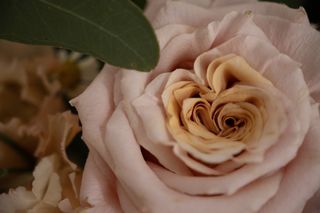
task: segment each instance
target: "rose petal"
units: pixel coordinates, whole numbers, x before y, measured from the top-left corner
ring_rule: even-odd
[[[256,3],[256,0],[231,0],[227,1],[221,0],[214,0],[211,7],[213,8],[215,7],[228,6],[228,5],[243,4],[252,3]]]
[[[194,31],[190,33],[183,33],[171,38],[167,44],[163,47],[158,64],[151,74],[154,76],[156,76],[164,72],[168,72],[174,69],[178,66],[183,62],[192,61],[199,54],[209,48],[212,42],[211,37],[207,34],[211,32],[205,31]]]
[[[308,131],[310,120],[310,116],[307,115],[310,114],[309,91],[305,81],[303,81],[303,74],[301,70],[291,59],[284,55],[280,54],[269,61],[269,63],[265,66],[263,71],[265,76],[271,80],[276,86],[280,90],[289,97],[295,107],[296,113],[297,111],[297,116],[301,122],[302,126],[301,127],[304,132]],[[281,72],[278,71],[281,70]]]
[[[117,184],[117,190],[121,206],[122,210],[123,208],[124,213],[140,213],[144,211],[139,211],[134,205],[125,191],[121,186],[120,184]]]
[[[178,69],[173,72],[170,75],[166,84],[165,88],[166,88],[161,95],[162,101],[165,107],[167,107],[170,97],[175,89],[178,89],[177,84],[173,85],[173,84],[177,82],[182,82],[178,84],[181,86],[181,87],[189,82],[189,81],[194,82],[200,84],[202,84],[204,81],[199,78],[192,72],[187,70],[182,69]]]
[[[130,106],[126,105],[125,104],[124,108],[127,113],[130,123],[131,127],[135,133],[140,145],[156,157],[163,166],[179,174],[191,174],[188,168],[173,154],[172,149],[168,144],[171,141],[158,142],[153,139],[155,138],[148,138],[148,136],[145,132],[145,130],[141,128],[140,123],[143,123],[143,119],[141,122],[141,118],[144,119],[147,115],[145,114],[139,119]],[[135,107],[142,110],[143,108],[140,104],[135,106]],[[166,127],[160,124],[159,127],[160,128]],[[163,143],[166,143],[167,146],[164,146]],[[163,132],[167,130],[162,129]],[[153,128],[155,127],[153,124]],[[141,115],[141,110],[140,113]],[[151,112],[154,113],[156,112]]]
[[[308,90],[307,86],[303,79],[303,74],[298,64],[287,56],[282,54],[274,47],[263,39],[258,38],[249,34],[249,35],[238,36],[200,56],[196,63],[197,69],[201,69],[208,62],[210,57],[215,57],[232,53],[240,55],[248,60],[249,64],[258,71],[259,71],[268,79],[273,83],[273,85],[290,98],[290,99],[296,107],[295,109],[302,124],[303,131],[307,131],[309,122],[308,121],[310,117],[304,114],[310,112],[310,108]],[[195,72],[201,74],[201,70]]]
[[[303,74],[310,90],[312,96],[318,101],[320,98],[320,91],[319,84],[320,76],[318,70],[318,65],[320,61],[320,56],[318,53],[318,45],[320,42],[320,36],[318,31],[311,27],[309,23],[293,23],[289,21],[280,19],[276,17],[262,16],[257,16],[256,21],[257,25],[261,28],[271,41],[275,45],[279,51],[284,53],[288,55],[296,61],[301,63],[302,65]]]
[[[85,167],[83,175],[81,187],[80,192],[80,200],[84,206],[87,202],[94,207],[87,210],[90,212],[99,212],[122,213],[121,208],[119,205],[118,195],[116,193],[116,181],[114,176],[108,165],[104,162],[96,151],[90,149],[90,151]]]
[[[208,0],[199,0],[195,2],[196,1],[190,0],[179,0],[179,1],[188,3],[196,5],[203,7],[210,7],[210,5],[214,2],[216,1]]]
[[[176,24],[181,24],[200,27],[204,26],[213,21],[218,21],[222,19],[227,13],[234,11],[242,12],[243,13],[249,11],[254,14],[258,14],[272,16],[280,18],[286,20],[290,20],[290,22],[307,23],[308,19],[305,12],[302,8],[298,9],[292,9],[285,5],[280,5],[276,3],[264,2],[245,3],[241,4],[236,4],[236,2],[223,1],[219,0],[220,1],[213,2],[210,7],[202,7],[196,4],[187,4],[183,2],[179,1],[167,1],[167,2],[151,20],[154,27],[159,28],[163,26],[175,23]]]
[[[312,119],[312,123],[310,128],[304,140],[303,144],[299,150],[297,157],[290,163],[286,169],[282,182],[280,186],[279,191],[276,195],[267,205],[263,207],[262,213],[273,212],[282,212],[284,213],[301,212],[303,207],[307,201],[317,190],[320,186],[320,158],[319,154],[320,150],[320,144],[319,142],[320,134],[319,130],[320,126],[320,120],[318,108],[318,105],[314,105],[313,108]]]
[[[148,18],[150,22],[151,21],[153,20],[155,15],[156,15],[158,11],[163,5],[167,0],[149,0],[148,2],[147,0],[146,7],[144,13],[147,18]]]
[[[163,111],[159,102],[155,100],[151,97],[147,95],[144,95],[134,101],[133,105],[139,117],[143,128],[144,134],[153,143],[165,145],[172,145],[174,142],[166,127],[165,113]],[[134,129],[139,131],[139,128],[134,128]],[[149,125],[152,123],[153,121],[153,125]],[[134,122],[131,123],[134,125]]]
[[[202,173],[200,174],[211,175],[223,175],[224,173],[225,172],[210,167],[206,165],[202,162],[200,162],[194,159],[194,157],[191,157],[187,151],[191,152],[189,151],[191,150],[186,150],[186,148],[180,145],[176,145],[175,147],[174,145],[174,152],[187,166],[191,168],[195,171]],[[176,187],[174,185],[172,188],[176,189]],[[240,148],[241,150],[241,147]]]
[[[207,28],[195,31],[191,33],[185,33],[178,35],[174,37],[165,45],[161,51],[161,55],[159,63],[155,69],[152,74],[155,75],[172,70],[182,62],[192,61],[199,55],[210,48],[211,46],[215,46],[224,42],[239,34],[247,34],[251,35],[258,36],[263,39],[267,39],[262,31],[253,23],[252,16],[245,15],[240,13],[232,12],[224,17],[221,22],[213,22],[209,24]],[[178,64],[175,62],[181,62]]]
[[[136,141],[129,123],[125,114],[119,105],[113,114],[107,126],[105,138],[107,147],[110,151],[110,156],[114,163],[111,165],[115,165],[111,169],[121,183],[131,187],[129,188],[134,191],[136,196],[135,201],[137,207],[144,208],[146,204],[150,207],[148,201],[154,196],[159,196],[159,199],[163,200],[165,195],[162,193],[164,187],[155,177],[151,170],[147,166],[142,156],[140,147]],[[158,192],[160,193],[154,193],[154,188],[158,188],[159,186],[163,189]],[[126,155],[123,155],[123,150],[126,150]],[[134,194],[129,194],[131,199]],[[131,178],[125,178],[131,176]]]
[[[140,71],[128,70],[118,70],[116,74],[115,73],[114,86],[114,95],[113,93],[114,101],[115,105],[118,105],[121,100],[125,100],[130,102],[132,100],[138,97],[143,91],[146,85],[149,76],[148,73],[138,72]],[[107,68],[105,71],[108,72]],[[135,82],[137,83],[132,83]]]
[[[70,101],[71,105],[75,106],[79,113],[79,117],[81,118],[83,134],[82,136],[85,141],[89,144],[89,146],[93,143],[100,155],[105,157],[107,156],[105,147],[103,141],[101,137],[101,127],[103,127],[108,120],[114,108],[113,98],[113,94],[114,76],[116,72],[115,68],[105,65],[104,70],[101,71],[97,77],[93,82],[81,95]]]

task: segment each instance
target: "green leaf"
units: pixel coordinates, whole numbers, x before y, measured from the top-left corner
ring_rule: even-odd
[[[85,0],[80,1],[75,0],[0,0],[0,38],[26,43],[57,46],[77,51],[94,56],[103,61],[116,66],[145,71],[152,69],[157,63],[159,56],[159,47],[154,33],[152,28],[137,6],[127,0],[97,0],[93,1]]]

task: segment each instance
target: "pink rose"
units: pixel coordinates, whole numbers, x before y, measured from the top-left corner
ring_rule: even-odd
[[[319,52],[320,34],[310,26],[304,9],[290,9],[284,5],[248,0],[208,1],[155,1],[151,1],[145,13],[154,27],[160,44],[161,54],[157,67],[149,73],[120,69],[106,65],[99,75],[83,94],[71,102],[78,109],[83,128],[83,137],[90,149],[82,182],[81,199],[91,204],[93,212],[184,212],[247,213],[252,212],[271,213],[302,212],[307,200],[312,197],[320,185],[320,123],[318,106],[320,86],[320,57]]]

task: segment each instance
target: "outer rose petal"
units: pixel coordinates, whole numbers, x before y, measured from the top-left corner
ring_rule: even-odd
[[[243,12],[250,11],[254,14],[258,14],[271,16],[278,17],[282,19],[289,20],[293,22],[308,22],[308,19],[303,9],[299,9],[301,13],[297,13],[297,10],[290,8],[285,5],[267,2],[260,2],[240,4],[232,4],[224,5],[216,7],[213,2],[212,7],[202,7],[198,5],[194,4],[190,4],[179,1],[172,1],[168,0],[159,11],[156,16],[153,16],[151,22],[156,29],[170,24],[182,24],[199,27],[202,27],[213,21],[218,21],[222,19],[227,13],[234,11]],[[229,2],[228,0],[223,2]]]
[[[299,151],[298,155],[296,157],[288,166],[278,192],[272,199],[263,209],[261,213],[277,212],[286,213],[301,212],[308,199],[319,189],[320,185],[320,134],[319,130],[320,126],[320,120],[318,108],[318,104],[313,106],[312,122],[303,144]]]
[[[166,0],[151,0],[147,1],[147,3],[144,14],[145,14],[145,15],[149,20],[149,21],[153,20],[154,16],[157,14],[158,10],[162,7]]]
[[[164,39],[159,62],[156,68],[152,72],[152,76],[154,77],[161,73],[173,70],[183,62],[193,61],[201,54],[213,47],[216,47],[240,35],[244,35],[256,37],[263,41],[268,41],[268,39],[253,21],[253,16],[235,12],[233,12],[228,14],[219,22],[212,21],[206,28],[193,29],[189,27],[181,25],[169,25],[158,30],[156,32],[159,38],[163,38],[167,31],[169,33],[173,36],[171,39]],[[188,67],[189,69],[193,67]]]
[[[80,198],[83,206],[87,203],[93,206],[93,208],[88,209],[88,212],[93,212],[100,213],[98,212],[118,213],[122,213],[121,208],[119,205],[118,195],[116,193],[116,180],[112,172],[107,164],[103,160],[95,150],[90,150],[90,153],[87,159],[83,175],[81,187],[80,192]]]
[[[190,2],[190,4],[194,4],[201,7],[218,7],[231,5],[238,4],[254,3],[257,1],[255,0],[227,0],[229,1],[221,0],[196,0],[198,1],[190,0],[179,0],[182,2]],[[170,0],[149,0],[146,8],[145,10],[145,14],[147,18],[151,21],[152,21],[157,14],[158,10],[162,8],[164,3],[166,2],[170,2]]]
[[[312,28],[308,22],[304,23],[294,23],[289,20],[284,20],[277,17],[261,16],[257,16],[255,20],[257,24],[264,32],[279,51],[284,53],[291,57],[296,61],[301,63],[304,76],[310,90],[312,97],[316,99],[316,101],[320,101],[320,74],[319,69],[320,57],[319,50],[320,36],[319,32]]]
[[[125,211],[123,212],[134,213],[139,213],[142,212],[138,210],[130,199],[128,195],[125,191],[121,186],[119,183],[117,186],[117,190],[118,194],[122,209]]]
[[[107,151],[105,148],[104,143],[101,137],[102,137],[101,129],[105,124],[110,116],[114,108],[113,99],[113,94],[114,76],[116,72],[115,68],[107,65],[103,69],[107,71],[101,71],[97,77],[92,83],[81,95],[70,101],[71,105],[75,106],[79,113],[79,117],[81,118],[83,133],[83,139],[87,142],[89,146],[92,144],[92,146],[96,147],[99,154],[104,157],[108,156]],[[93,113],[98,112],[100,113]]]
[[[140,95],[143,91],[147,83],[148,77],[149,77],[148,73],[138,72],[140,71],[128,70],[118,70],[116,74],[115,73],[114,86],[114,94],[113,92],[115,106],[116,105],[118,105],[121,100],[125,100],[129,102],[131,101]],[[106,72],[110,71],[107,69],[105,69]],[[133,83],[133,82],[137,82],[138,83]]]

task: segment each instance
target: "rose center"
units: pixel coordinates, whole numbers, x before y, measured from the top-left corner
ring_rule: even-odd
[[[205,84],[201,84],[196,81],[188,80],[180,81],[173,83],[165,89],[164,93],[168,96],[166,108],[168,119],[168,129],[179,146],[195,159],[202,161],[207,164],[217,164],[228,161],[243,152],[253,141],[257,141],[261,135],[268,116],[266,108],[266,101],[269,97],[264,93],[264,88],[274,86],[260,74],[249,66],[243,58],[233,55],[228,55],[217,59],[210,63],[204,75],[206,76]]]

